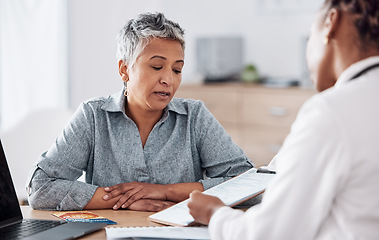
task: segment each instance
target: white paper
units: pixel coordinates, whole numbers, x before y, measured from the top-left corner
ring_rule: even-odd
[[[209,195],[216,196],[222,200],[227,206],[232,206],[242,201],[247,199],[256,194],[264,190],[276,174],[268,174],[256,173],[256,169],[252,169],[236,177],[207,190],[204,193]]]
[[[151,220],[157,219],[159,222],[168,224],[173,223],[178,226],[187,226],[194,221],[193,217],[190,215],[189,210],[187,205],[188,201],[189,200],[185,200],[163,211],[154,214],[149,217],[149,219],[153,219]]]
[[[240,175],[205,191],[204,194],[215,196],[221,199],[226,205],[231,206],[248,199],[253,196],[262,192],[267,187],[269,183],[275,176],[275,174],[256,173],[257,169],[253,168]],[[189,200],[186,200],[166,209],[150,216],[149,219],[162,223],[180,226],[186,226],[193,222],[194,220],[189,211],[187,204]]]
[[[160,238],[183,239],[187,239],[206,240],[210,239],[207,227],[135,227],[131,228],[125,227],[108,227],[104,229],[106,230],[107,239],[118,239],[136,237],[143,237]]]

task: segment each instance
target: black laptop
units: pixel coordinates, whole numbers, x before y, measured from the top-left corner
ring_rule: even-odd
[[[34,239],[38,240],[69,239],[74,239],[101,229],[105,227],[106,223],[92,223],[70,222],[49,220],[29,219],[23,219],[22,213],[19,204],[5,155],[2,145],[0,140],[0,239],[8,240],[13,239]]]

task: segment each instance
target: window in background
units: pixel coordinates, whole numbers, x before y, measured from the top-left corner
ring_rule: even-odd
[[[68,107],[68,37],[67,0],[0,0],[0,130],[5,130],[18,122],[22,117],[31,112],[36,110],[45,108]]]
[[[224,36],[225,37],[204,37],[196,39],[196,45],[197,49],[196,54],[197,69],[205,78],[205,82],[214,82],[237,81],[240,79],[240,75],[243,69],[243,55],[244,51],[243,46],[243,37]]]

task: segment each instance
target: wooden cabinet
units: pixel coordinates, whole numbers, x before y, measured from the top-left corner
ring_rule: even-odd
[[[316,92],[312,89],[290,88],[268,88],[257,84],[224,84],[184,85],[180,86],[175,96],[178,97],[196,99],[202,100],[211,112],[231,136],[234,142],[240,146],[254,163],[259,166],[268,164],[280,148],[287,134],[289,133],[291,124],[295,120],[298,111],[303,103]]]

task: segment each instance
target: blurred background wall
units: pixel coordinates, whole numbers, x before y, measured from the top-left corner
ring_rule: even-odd
[[[186,30],[186,56],[183,74],[183,84],[202,81],[203,77],[196,70],[196,39],[204,37],[221,37],[234,36],[243,37],[243,64],[255,64],[261,75],[272,77],[289,77],[306,81],[304,74],[306,70],[304,55],[304,47],[311,23],[322,0],[190,0],[183,1],[167,0],[53,0],[0,0],[0,130],[9,127],[30,111],[40,108],[57,106],[75,109],[81,101],[96,96],[104,96],[120,90],[122,85],[118,75],[116,53],[116,35],[126,21],[143,12],[162,12],[170,19],[179,23]],[[39,96],[39,104],[25,104],[25,97],[30,103]],[[37,68],[45,69],[38,71],[31,71]],[[28,56],[22,54],[32,51]],[[11,56],[13,63],[8,63]],[[14,29],[18,34],[14,35]],[[14,40],[18,40],[16,45]]]
[[[120,90],[122,81],[118,78],[115,37],[125,22],[140,13],[150,11],[161,11],[170,19],[179,23],[186,30],[186,52],[185,67],[183,73],[183,84],[201,81],[202,77],[196,70],[196,39],[200,37],[241,36],[244,40],[244,64],[254,63],[262,75],[278,77],[290,77],[301,78],[304,70],[304,44],[308,34],[311,23],[317,10],[321,4],[321,0],[238,0],[234,1],[218,0],[196,0],[186,1],[164,0],[146,0],[142,1],[118,0],[109,1],[93,0],[70,0],[68,9],[69,21],[69,37],[70,107],[74,108],[83,100],[93,96],[103,95]]]

